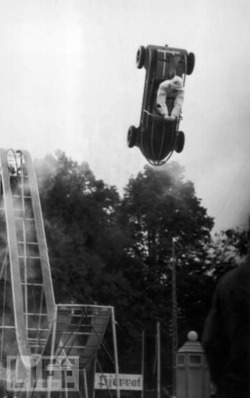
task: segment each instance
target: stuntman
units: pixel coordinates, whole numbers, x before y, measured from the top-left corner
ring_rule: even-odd
[[[180,117],[182,109],[184,98],[184,91],[183,80],[180,76],[175,76],[170,80],[166,80],[160,83],[157,93],[157,99],[156,101],[157,105],[157,109],[162,116],[167,120],[174,120]],[[172,110],[168,108],[168,100],[172,100],[173,106]]]

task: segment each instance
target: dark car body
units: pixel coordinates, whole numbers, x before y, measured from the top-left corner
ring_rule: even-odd
[[[167,46],[162,46],[148,45],[146,48],[142,46],[138,49],[136,57],[136,65],[140,70],[143,66],[146,70],[146,72],[140,122],[139,127],[131,126],[128,132],[127,141],[130,148],[134,146],[139,147],[142,153],[151,164],[160,165],[166,162],[170,157],[174,151],[179,153],[183,150],[185,138],[184,133],[179,130],[180,117],[174,120],[165,120],[159,113],[156,106],[156,101],[157,91],[160,83],[164,81],[172,78],[176,75],[182,77],[185,85],[185,75],[190,75],[194,68],[195,58],[193,53],[188,53],[187,50],[174,48]],[[174,103],[174,98],[169,97],[167,101],[168,108],[171,110]]]

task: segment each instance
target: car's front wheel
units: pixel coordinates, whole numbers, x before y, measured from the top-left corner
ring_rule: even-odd
[[[129,131],[128,129],[127,139],[127,143],[129,148],[131,148],[135,146],[137,138],[137,130],[135,126],[130,126]]]
[[[137,52],[136,57],[136,65],[138,69],[140,69],[144,66],[145,60],[146,50],[144,46],[140,46]]]
[[[187,57],[187,75],[191,75],[194,69],[195,63],[195,57],[194,53],[190,52]]]
[[[177,153],[181,153],[183,150],[185,142],[185,136],[183,132],[182,131],[178,131],[177,134],[177,139],[176,141],[175,150]]]

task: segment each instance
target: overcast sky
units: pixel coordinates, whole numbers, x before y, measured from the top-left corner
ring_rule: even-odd
[[[96,177],[118,187],[120,193],[131,176],[136,176],[147,162],[137,148],[127,149],[126,138],[128,126],[139,124],[145,72],[136,68],[135,59],[137,48],[141,45],[156,44],[184,48],[196,54],[196,65],[193,74],[186,79],[186,93],[181,128],[187,137],[184,152],[171,157],[185,167],[186,178],[194,182],[197,195],[210,216],[215,218],[217,230],[247,224],[250,213],[249,155],[250,143],[250,72],[250,2],[246,0],[180,0],[176,2],[165,0],[0,0],[0,120],[1,148],[27,149],[35,159],[60,149],[74,160],[88,162]]]

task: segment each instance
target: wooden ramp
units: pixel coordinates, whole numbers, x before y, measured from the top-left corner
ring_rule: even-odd
[[[27,374],[27,370],[35,374],[42,361],[44,372],[44,377],[60,364],[73,369],[75,365],[74,358],[78,358],[77,362],[78,370],[88,369],[92,363],[102,342],[107,326],[111,319],[112,307],[94,305],[60,304],[56,305],[55,300],[44,227],[37,182],[31,158],[27,151],[17,151],[0,149],[0,216],[1,230],[6,232],[6,255],[0,273],[0,281],[7,280],[4,269],[8,268],[8,273],[10,281],[12,301],[12,311],[13,325],[4,326],[4,314],[0,316],[2,323],[0,327],[2,343],[9,332],[15,333],[18,355],[16,370],[19,374]],[[17,377],[19,384],[18,388],[25,389],[25,381]],[[37,385],[37,380],[33,379],[34,392]],[[7,311],[3,306],[3,313]]]
[[[54,349],[53,355],[55,358],[62,356],[71,357],[79,357],[79,368],[82,369],[87,368],[94,358],[103,340],[104,335],[111,318],[111,307],[92,305],[62,305],[57,305],[57,320],[54,331]]]
[[[43,353],[55,322],[55,302],[47,248],[40,202],[35,174],[29,154],[25,151],[17,152],[0,149],[1,182],[3,211],[5,218],[12,290],[13,308],[15,323],[16,336],[20,355],[26,368],[32,367]]]

